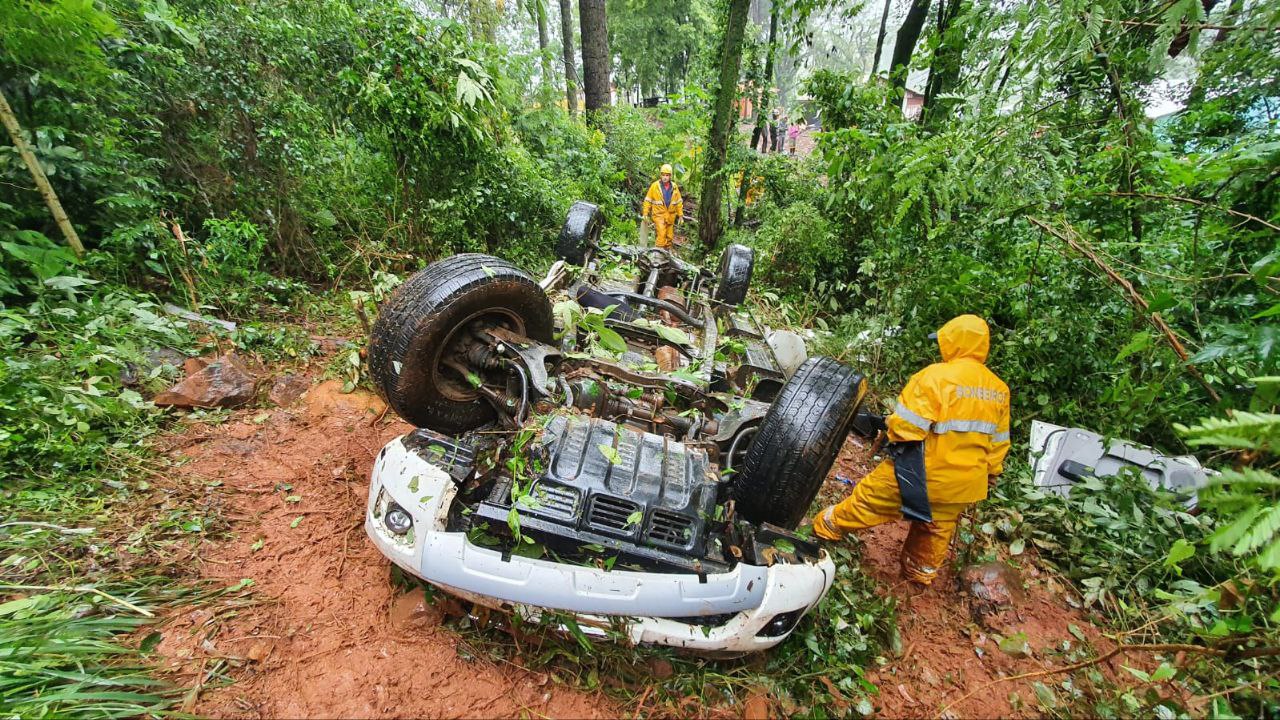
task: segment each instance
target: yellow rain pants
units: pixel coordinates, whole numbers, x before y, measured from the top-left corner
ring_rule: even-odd
[[[884,461],[863,479],[854,489],[851,495],[839,504],[827,508],[814,518],[814,532],[819,537],[833,541],[842,539],[847,533],[902,519],[900,495],[892,464]],[[900,559],[903,577],[923,585],[930,585],[946,558],[959,517],[970,503],[935,503],[931,504],[933,523],[912,522]]]
[[[653,181],[644,199],[642,217],[651,217],[655,231],[655,246],[667,249],[673,245],[675,224],[683,216],[683,200],[678,186],[673,180],[669,186],[670,202],[666,201],[660,181]]]

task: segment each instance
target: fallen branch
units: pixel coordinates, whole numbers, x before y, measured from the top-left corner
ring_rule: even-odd
[[[234,322],[205,316],[195,312],[181,308],[171,303],[164,303],[161,308],[167,313],[186,320],[203,324],[209,326],[214,326],[219,327],[229,332],[234,332],[238,325]]]
[[[85,253],[85,249],[65,210],[42,168],[22,133],[21,127],[4,94],[0,91],[0,121],[6,128],[15,148],[29,171],[50,213],[59,229],[77,257],[82,257]]]
[[[1238,659],[1261,657],[1280,656],[1280,648],[1269,647],[1249,649],[1234,653],[1229,650],[1189,644],[1145,644],[1125,645],[1121,644],[1094,658],[1055,668],[999,678],[984,685],[947,704],[938,713],[939,718],[945,717],[948,710],[970,698],[998,684],[1072,672],[1102,663],[1122,653],[1135,652],[1162,652],[1171,653],[1182,652]]]
[[[1196,368],[1188,364],[1189,354],[1176,335],[1158,312],[1150,312],[1148,303],[1132,284],[1097,255],[1083,238],[1072,228],[1068,225],[1068,232],[1058,229],[1035,217],[1028,217],[1029,222],[1049,234],[1059,239],[1091,261],[1099,268],[1114,282],[1121,287],[1129,303],[1137,310],[1163,335],[1170,346],[1183,362],[1184,369],[1200,383],[1215,403],[1221,402],[1221,397]]]
[[[190,304],[193,309],[198,308],[199,304],[195,284],[193,279],[191,259],[188,253],[185,234],[177,220],[169,218],[166,212],[165,217],[169,222],[171,233],[179,245],[184,260],[184,264],[180,271],[188,291]]]
[[[28,527],[40,529],[52,530],[69,535],[86,535],[94,533],[94,528],[70,528],[49,523],[30,521],[12,521],[10,522],[0,523],[0,528],[13,527]]]
[[[1280,32],[1280,27],[1237,25],[1203,24],[1184,25],[1183,27],[1192,27],[1202,30],[1213,30],[1224,31],[1247,30],[1258,32]],[[1144,21],[1111,19],[1104,18],[1101,22],[1132,27],[1162,27],[1165,23]]]
[[[90,593],[95,594],[144,616],[149,618],[154,617],[154,613],[127,601],[90,586],[50,586],[28,585],[6,585],[0,585],[0,590],[42,591],[47,592],[61,592]]]
[[[1268,221],[1253,215],[1194,198],[1155,193],[1113,191],[1105,194],[1117,197],[1131,197],[1172,201],[1213,209],[1256,223],[1275,231],[1280,232],[1280,227]]]

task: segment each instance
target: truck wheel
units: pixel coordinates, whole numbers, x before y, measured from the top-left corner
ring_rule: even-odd
[[[725,249],[721,257],[719,269],[719,278],[714,297],[722,303],[735,306],[741,303],[745,300],[750,284],[754,261],[754,252],[752,248],[739,244],[732,244]]]
[[[592,249],[598,247],[604,224],[603,215],[595,204],[577,200],[571,207],[568,213],[557,242],[557,256],[570,264],[584,265]]]
[[[776,525],[793,530],[804,516],[839,452],[866,391],[865,378],[848,366],[826,356],[807,359],[784,386],[763,420],[747,452],[740,473],[731,479],[731,496],[735,499],[737,512],[749,521]]]
[[[474,341],[474,331],[499,325],[538,342],[552,342],[554,313],[546,294],[528,274],[503,260],[482,254],[460,254],[435,262],[406,281],[381,308],[371,334],[368,363],[372,379],[391,407],[407,422],[444,433],[465,432],[495,419],[493,407],[473,389],[467,376],[455,368],[468,365],[466,351]]]

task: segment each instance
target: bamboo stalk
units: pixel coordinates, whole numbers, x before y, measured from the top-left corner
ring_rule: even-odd
[[[19,154],[29,170],[50,212],[68,244],[79,258],[84,255],[85,249],[42,168],[23,137],[19,123],[2,91],[0,91],[0,120],[5,126]]]

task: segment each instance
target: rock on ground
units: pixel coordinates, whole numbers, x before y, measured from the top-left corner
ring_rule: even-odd
[[[157,395],[153,400],[156,405],[182,408],[209,407],[221,407],[228,408],[240,406],[252,400],[256,391],[256,378],[239,357],[234,353],[227,353],[177,384],[168,390]]]
[[[960,574],[961,587],[976,599],[995,608],[1010,607],[1023,598],[1023,584],[1018,572],[1004,563],[993,562],[980,565],[974,565],[964,568]]]
[[[269,400],[278,406],[284,407],[290,405],[299,399],[310,388],[311,384],[308,378],[304,376],[290,373],[279,376],[273,382],[268,394]]]

